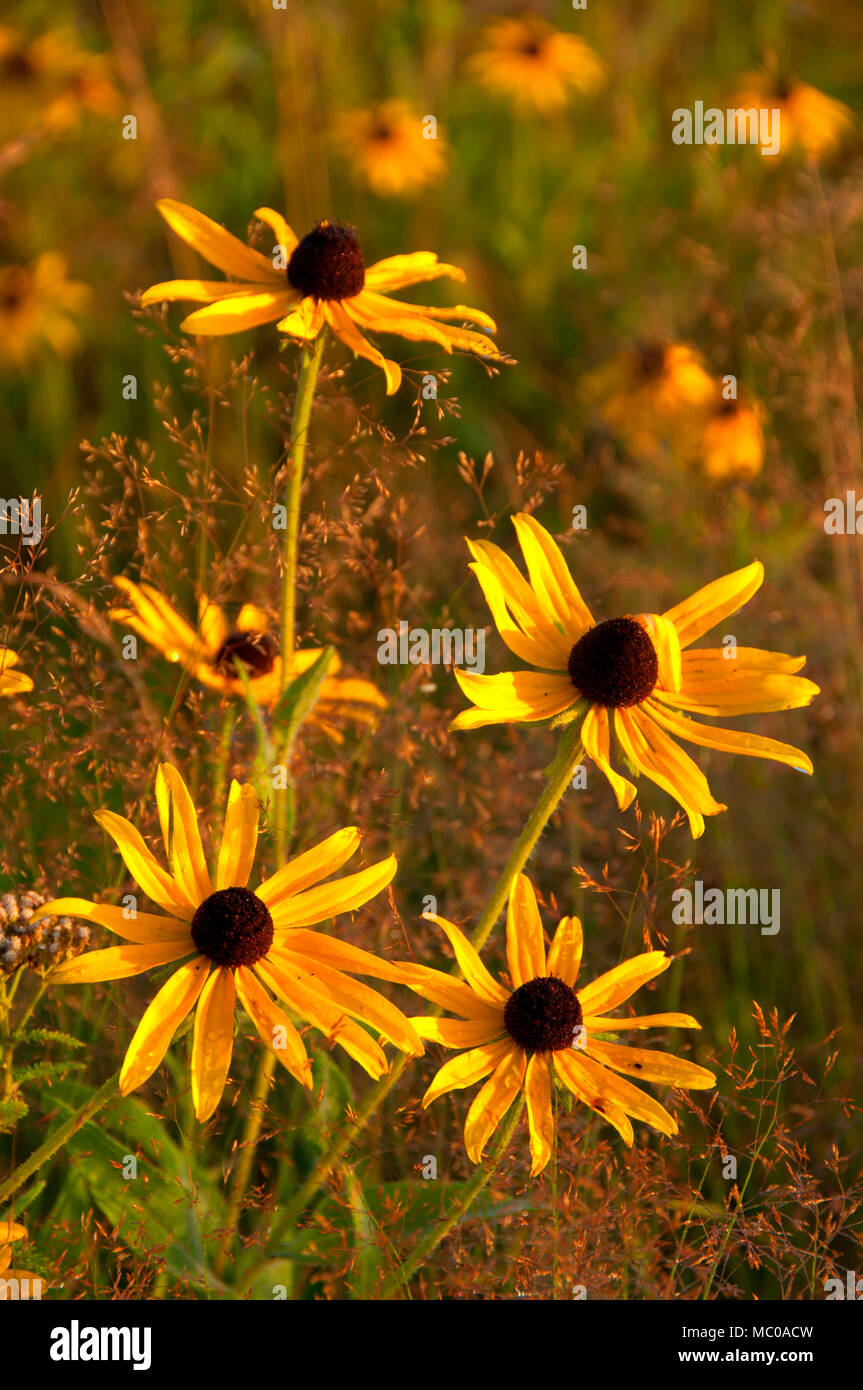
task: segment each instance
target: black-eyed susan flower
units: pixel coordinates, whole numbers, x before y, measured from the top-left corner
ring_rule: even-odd
[[[91,291],[84,283],[68,279],[65,258],[56,252],[45,252],[30,266],[8,264],[0,267],[0,364],[14,370],[25,368],[46,345],[60,356],[69,356],[80,348],[82,340],[76,321],[90,301]]]
[[[675,1012],[618,1019],[609,1013],[670,966],[671,958],[661,951],[647,952],[626,961],[577,990],[582,951],[582,927],[577,917],[562,918],[546,957],[542,924],[532,884],[519,874],[510,891],[506,934],[509,983],[496,981],[460,929],[441,917],[431,917],[447,935],[465,981],[417,964],[404,966],[404,982],[421,996],[449,1010],[456,1018],[413,1018],[420,1036],[460,1052],[440,1069],[423,1097],[424,1108],[445,1093],[484,1081],[467,1114],[464,1135],[468,1155],[475,1164],[481,1161],[486,1143],[522,1090],[527,1103],[533,1176],[539,1174],[549,1161],[553,1146],[552,1077],[556,1077],[579,1100],[614,1126],[628,1146],[634,1142],[631,1116],[670,1136],[677,1133],[677,1123],[663,1106],[625,1078],[631,1077],[686,1089],[712,1088],[716,1079],[707,1069],[667,1053],[620,1045],[602,1035],[632,1028],[701,1026],[691,1016]]]
[[[624,350],[585,376],[580,387],[581,394],[589,405],[597,408],[605,424],[636,451],[647,451],[654,447],[658,439],[669,439],[686,430],[715,399],[716,385],[706,369],[701,355],[688,344],[646,341],[635,347]]]
[[[60,134],[73,126],[84,110],[105,116],[116,108],[117,96],[107,57],[81,48],[72,30],[67,28],[46,30],[31,39],[11,26],[0,26],[0,138],[19,136],[36,127]]]
[[[40,1299],[48,1286],[42,1277],[25,1270],[11,1268],[12,1244],[17,1241],[26,1239],[28,1233],[25,1227],[19,1223],[8,1220],[0,1222],[0,1300],[23,1299]]]
[[[192,798],[177,768],[163,763],[156,778],[157,807],[169,868],[163,868],[131,822],[106,809],[95,814],[98,822],[114,840],[135,883],[166,915],[137,912],[69,897],[47,902],[40,914],[65,914],[101,925],[123,939],[123,945],[90,952],[53,970],[50,983],[77,984],[125,978],[171,963],[180,963],[146,1009],[125,1056],[119,1087],[124,1096],[142,1085],[159,1066],[178,1027],[196,1006],[191,1061],[193,1102],[198,1120],[205,1120],[216,1110],[226,1082],[233,1045],[235,1006],[238,997],[263,1041],[299,1082],[311,1086],[311,1064],[298,1029],[276,1000],[334,1040],[375,1079],[387,1070],[387,1060],[379,1043],[360,1022],[409,1055],[422,1055],[422,1044],[413,1027],[395,1006],[352,974],[401,981],[402,970],[361,949],[307,928],[365,904],[391,882],[397,868],[394,856],[341,879],[324,883],[358,851],[361,836],[356,828],[341,829],[264,880],[253,892],[248,887],[258,838],[259,800],[252,784],[231,783],[214,876],[208,869]]]
[[[621,810],[629,807],[637,788],[612,768],[612,736],[630,767],[671,794],[687,813],[694,838],[704,833],[704,817],[727,809],[713,798],[703,772],[675,741],[679,738],[700,746],[771,759],[811,774],[813,764],[803,751],[769,738],[698,722],[691,715],[727,717],[807,706],[820,689],[812,681],[795,675],[806,659],[738,645],[729,659],[726,648],[687,650],[697,639],[747,602],[763,583],[764,569],[758,561],[712,582],[662,614],[628,615],[597,623],[587,607],[553,538],[532,516],[516,515],[513,520],[529,574],[529,582],[500,548],[487,541],[468,541],[477,575],[501,637],[511,651],[536,669],[487,675],[455,670],[457,681],[473,706],[454,719],[451,729],[471,729],[494,723],[570,723],[580,718],[583,749],[609,780]]]
[[[708,416],[696,446],[698,465],[707,477],[719,480],[728,479],[750,480],[759,474],[764,463],[763,408],[757,403],[750,404],[742,400],[719,400]]]
[[[0,647],[0,696],[7,695],[16,695],[33,690],[33,682],[27,675],[14,669],[17,665],[19,659],[18,654],[5,647]]]
[[[336,123],[336,140],[347,158],[356,179],[362,181],[377,195],[410,197],[441,178],[446,171],[448,152],[446,141],[436,128],[432,132],[428,127],[428,119],[421,116],[405,101],[394,99],[372,108],[345,112]]]
[[[500,18],[491,22],[483,32],[478,50],[466,61],[466,72],[488,89],[509,99],[519,108],[527,108],[546,113],[565,108],[575,92],[590,93],[599,88],[604,81],[606,69],[601,59],[585,42],[571,34],[559,31],[535,14],[521,17]]]
[[[375,364],[385,372],[388,395],[399,389],[402,371],[367,340],[364,331],[393,333],[408,340],[435,343],[449,353],[459,348],[493,360],[501,360],[500,351],[488,336],[453,323],[468,321],[494,333],[496,323],[484,312],[461,305],[450,308],[421,307],[390,298],[392,291],[444,276],[464,280],[464,273],[456,267],[439,263],[434,253],[420,252],[390,257],[367,268],[354,229],[338,221],[323,220],[300,240],[277,211],[260,207],[254,215],[271,228],[277,239],[277,254],[270,258],[247,246],[201,213],[174,200],[162,200],[156,205],[171,229],[210,262],[234,278],[228,281],[178,280],[156,284],[142,294],[142,305],[187,299],[205,305],[183,319],[182,330],[198,335],[225,335],[274,321],[279,331],[303,341],[313,341],[326,323],[349,350]]]
[[[737,118],[739,140],[745,138],[749,111],[776,108],[780,113],[780,154],[787,154],[795,149],[817,158],[832,155],[854,124],[853,114],[847,106],[803,82],[784,79],[768,73],[753,73],[744,78],[734,100],[734,108],[742,112]]]
[[[254,604],[244,604],[232,625],[222,607],[203,596],[200,600],[197,631],[154,586],[145,583],[138,585],[122,576],[114,580],[129,602],[111,608],[108,616],[137,633],[174,663],[182,665],[207,687],[228,696],[242,698],[246,688],[237,671],[237,662],[246,671],[252,696],[261,707],[271,707],[278,698],[282,687],[282,659],[266,613]],[[334,735],[331,718],[345,713],[358,720],[369,720],[373,710],[386,707],[386,699],[371,682],[362,679],[337,677],[341,662],[335,654],[321,687],[313,718]],[[288,678],[300,675],[318,659],[321,649],[305,649],[295,652]]]

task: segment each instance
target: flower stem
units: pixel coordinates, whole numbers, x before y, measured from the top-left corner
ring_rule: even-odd
[[[0,1187],[0,1205],[37,1171],[49,1159],[89,1120],[113,1097],[118,1094],[119,1071],[110,1076],[96,1092],[91,1096],[32,1153],[29,1157],[16,1167],[10,1176]]]
[[[487,939],[507,899],[511,883],[526,863],[550,818],[569,786],[575,769],[584,757],[581,739],[573,728],[562,739],[545,787],[530,816],[496,884],[489,902],[471,939],[476,949],[480,949]],[[356,1120],[327,1149],[271,1231],[271,1240],[278,1241],[312,1201],[331,1171],[381,1105],[411,1059],[405,1054],[394,1061],[388,1074],[377,1083],[358,1111]],[[441,1011],[434,1008],[432,1015]]]
[[[488,1164],[480,1165],[465,1187],[461,1199],[447,1217],[436,1225],[423,1240],[419,1242],[408,1261],[384,1284],[380,1297],[384,1299],[390,1298],[399,1285],[407,1286],[408,1281],[449,1233],[467,1214],[474,1201],[487,1185],[497,1169],[511,1139],[524,1107],[525,1102],[522,1094],[517,1103],[512,1105]]]
[[[214,1269],[217,1277],[221,1277],[230,1254],[233,1238],[242,1215],[243,1205],[250,1180],[258,1142],[262,1129],[267,1097],[276,1062],[275,1054],[267,1047],[260,1061],[239,1148],[239,1155],[231,1184],[226,1220]]]
[[[322,329],[310,348],[303,345],[291,430],[290,467],[285,494],[286,526],[283,549],[283,579],[281,617],[281,647],[282,651],[281,692],[288,683],[294,655],[296,634],[296,583],[301,492],[309,424],[315,388],[323,351],[325,333]]]

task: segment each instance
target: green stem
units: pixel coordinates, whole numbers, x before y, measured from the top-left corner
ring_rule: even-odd
[[[267,1048],[260,1060],[253,1091],[240,1143],[239,1155],[230,1190],[226,1221],[215,1266],[216,1276],[221,1277],[229,1257],[234,1235],[242,1215],[244,1200],[250,1180],[266,1107],[266,1101],[276,1062],[276,1054]]]
[[[449,1233],[467,1214],[474,1201],[487,1185],[497,1169],[510,1141],[525,1105],[523,1094],[517,1103],[512,1105],[489,1162],[478,1167],[474,1175],[467,1184],[460,1200],[447,1217],[436,1225],[424,1239],[419,1242],[409,1260],[384,1284],[380,1297],[384,1299],[390,1298],[399,1285],[405,1285]]]
[[[569,786],[575,769],[583,759],[583,747],[578,733],[572,727],[562,739],[557,755],[550,769],[546,785],[520,836],[494,889],[490,900],[471,939],[475,948],[480,949],[488,937],[507,899],[512,882],[525,865],[550,818]],[[383,1102],[411,1059],[405,1054],[394,1061],[389,1072],[372,1090],[359,1110],[355,1122],[330,1145],[271,1231],[270,1243],[280,1240],[315,1197],[329,1174]],[[431,1011],[432,1016],[441,1010],[437,1008]]]
[[[304,346],[301,350],[301,358],[293,416],[289,460],[289,471],[285,494],[286,526],[283,549],[283,561],[281,621],[281,646],[282,652],[281,693],[288,683],[294,656],[296,637],[296,584],[301,493],[309,424],[315,388],[324,346],[325,333],[322,329],[310,348]]]
[[[0,1205],[25,1182],[71,1138],[85,1123],[93,1118],[107,1103],[110,1099],[118,1094],[119,1071],[114,1074],[63,1123],[45,1141],[29,1158],[16,1167],[10,1176],[0,1187]]]

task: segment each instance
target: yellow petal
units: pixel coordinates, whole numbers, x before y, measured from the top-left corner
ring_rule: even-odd
[[[216,887],[218,891],[230,887],[246,888],[254,861],[258,837],[259,805],[257,793],[251,784],[241,784],[232,779],[224,821],[216,875]]]
[[[681,648],[685,648],[725,618],[739,610],[754,594],[763,583],[764,571],[762,562],[756,561],[749,565],[709,583],[687,599],[668,610],[663,616],[676,626]]]
[[[676,626],[666,618],[655,614],[643,614],[637,616],[636,621],[647,631],[657,655],[660,683],[666,691],[674,692],[680,690],[682,681],[682,655]]]
[[[268,290],[261,293],[234,296],[206,306],[187,316],[180,325],[184,332],[200,336],[229,334],[246,330],[281,319],[289,307],[294,296],[282,290]]]
[[[584,1053],[573,1049],[559,1050],[553,1054],[553,1064],[559,1077],[576,1098],[612,1125],[621,1136],[626,1144],[631,1147],[634,1141],[633,1128],[624,1110],[609,1097],[603,1087],[579,1065]]]
[[[528,620],[524,610],[520,610],[520,625],[513,613],[517,611],[516,605],[512,604],[497,574],[485,564],[474,562],[469,567],[477,577],[501,638],[515,655],[535,666],[560,670],[568,660],[569,643],[561,634],[547,630],[543,632]]]
[[[137,912],[131,918],[125,915],[127,909],[96,903],[72,897],[48,901],[35,912],[31,921],[36,921],[48,916],[72,916],[96,923],[129,941],[139,943],[157,943],[178,944],[184,941],[189,943],[188,949],[193,950],[188,923],[175,918]]]
[[[317,337],[326,321],[325,311],[323,302],[307,296],[276,324],[278,331],[305,341],[312,341]]]
[[[525,514],[515,514],[513,521],[529,573],[531,585],[542,601],[545,608],[572,639],[572,646],[588,628],[593,627],[593,618],[574,581],[565,559],[554,539],[533,516]]]
[[[235,989],[233,968],[219,967],[210,974],[200,994],[195,1017],[192,1053],[192,1095],[197,1119],[202,1122],[208,1119],[218,1105],[225,1086],[232,1053],[235,1009]]]
[[[161,199],[156,205],[160,213],[171,229],[209,262],[225,272],[241,280],[283,282],[284,273],[275,271],[272,262],[240,241],[221,226],[191,207],[172,199]]]
[[[517,874],[509,893],[506,933],[507,963],[514,990],[529,981],[546,975],[545,950],[542,924],[533,887],[526,875]]]
[[[386,258],[367,268],[365,274],[365,286],[370,290],[395,290],[443,277],[464,281],[466,277],[464,271],[455,266],[440,263],[435,252],[415,252]]]
[[[156,779],[156,798],[163,840],[174,878],[190,902],[197,905],[213,892],[206,864],[197,821],[197,814],[190,793],[178,770],[170,764],[161,764]]]
[[[582,723],[582,740],[585,752],[607,778],[615,795],[619,809],[626,810],[636,795],[637,790],[634,784],[616,772],[610,762],[610,729],[608,712],[606,708],[594,705],[589,708]]]
[[[306,972],[268,959],[257,962],[255,969],[258,977],[296,1012],[319,1029],[332,1041],[344,1048],[374,1079],[378,1079],[388,1069],[386,1057],[378,1043],[353,1021],[345,1010],[337,1006],[328,995],[312,987]]]
[[[623,962],[578,991],[578,998],[584,1015],[595,1015],[612,1008],[626,1000],[643,985],[668,969],[672,962],[671,958],[662,951],[645,952]]]
[[[542,665],[558,670],[566,670],[571,649],[581,634],[581,627],[573,634],[558,627],[555,612],[544,604],[540,596],[524,578],[512,560],[497,546],[490,542],[481,540],[468,540],[468,546],[476,563],[492,571],[502,587],[507,605],[516,621],[525,633],[543,641],[557,655],[553,661],[542,661]]]
[[[276,934],[276,943],[312,961],[319,961],[348,973],[366,975],[376,978],[401,983],[405,982],[404,969],[400,963],[388,961],[360,948],[320,932],[299,928]]]
[[[495,1021],[478,1020],[466,1021],[428,1017],[415,1017],[410,1020],[419,1036],[427,1040],[449,1048],[472,1048],[501,1040],[505,1032],[502,1015]]]
[[[388,395],[396,392],[401,384],[401,369],[396,363],[384,358],[378,349],[374,348],[360,332],[341,304],[334,301],[327,301],[325,308],[325,316],[333,331],[347,347],[357,355],[370,361],[384,372],[387,384],[386,389]]]
[[[67,984],[88,983],[132,977],[154,968],[180,959],[196,949],[188,937],[179,941],[161,941],[107,948],[90,952],[61,964],[51,971],[50,983]]]
[[[197,908],[199,900],[190,898],[179,884],[158,863],[140,834],[128,820],[110,811],[95,812],[95,818],[115,842],[130,873],[143,892],[171,915],[189,922]]]
[[[526,1069],[524,1086],[527,1105],[531,1158],[532,1156],[531,1176],[537,1176],[546,1166],[551,1156],[554,1138],[554,1121],[551,1103],[551,1080],[548,1059],[544,1054],[536,1053],[530,1057]]]
[[[486,1143],[500,1121],[509,1109],[522,1087],[526,1066],[525,1051],[511,1044],[509,1049],[473,1102],[468,1113],[465,1126],[465,1143],[468,1155],[473,1163],[481,1163]]]
[[[8,1220],[6,1221],[0,1221],[0,1245],[21,1239],[26,1238],[27,1234],[27,1229],[22,1225]]]
[[[814,770],[811,760],[805,753],[791,745],[753,734],[702,724],[652,702],[648,702],[652,717],[672,734],[695,744],[726,752],[764,758],[779,762],[811,775]]]
[[[412,963],[402,962],[400,966],[404,982],[417,994],[467,1019],[496,1019],[502,1023],[503,1010],[499,1004],[490,1005],[474,993],[468,985],[440,971]]]
[[[619,1075],[604,1068],[582,1051],[578,1053],[577,1066],[591,1078],[600,1092],[631,1116],[670,1136],[678,1132],[676,1121],[661,1104]]]
[[[311,886],[340,869],[357,850],[361,841],[360,833],[355,827],[349,827],[336,832],[318,845],[298,856],[271,877],[263,881],[256,891],[258,896],[271,908],[282,900],[292,896]]]
[[[249,968],[241,967],[236,970],[235,980],[237,995],[263,1041],[292,1075],[303,1085],[309,1089],[312,1085],[312,1065],[298,1031],[285,1013],[274,1002]]]
[[[680,1027],[700,1029],[701,1026],[694,1017],[680,1013],[671,1012],[650,1015],[614,1018],[586,1013],[583,1018],[584,1027],[589,1032],[601,1032],[625,1029],[644,1029],[650,1027]]]
[[[422,1104],[425,1109],[441,1095],[456,1089],[462,1089],[487,1076],[499,1066],[504,1059],[509,1057],[513,1051],[512,1038],[507,1038],[478,1046],[447,1061],[438,1071],[423,1097]]]
[[[436,923],[446,934],[451,944],[459,966],[472,990],[487,1004],[495,1008],[505,1006],[509,996],[508,992],[493,979],[474,948],[458,927],[442,917],[430,914],[427,919]]]
[[[268,225],[274,233],[278,243],[289,257],[298,243],[298,239],[295,233],[280,213],[268,207],[262,207],[255,210],[254,216]],[[274,269],[271,261],[271,269]]]
[[[727,808],[712,797],[705,776],[688,755],[674,743],[654,721],[637,707],[615,710],[615,728],[623,750],[636,769],[674,797],[687,814],[693,838],[698,838],[704,831],[704,814],[718,814]]]
[[[140,301],[142,307],[164,302],[187,301],[205,303],[211,303],[221,299],[256,292],[258,287],[245,288],[235,282],[217,281],[210,281],[198,279],[178,279],[158,283],[150,287],[142,293]]]
[[[282,970],[289,970],[292,977],[324,993],[350,1016],[367,1025],[401,1050],[411,1055],[420,1056],[424,1051],[422,1041],[409,1021],[398,1008],[369,986],[343,974],[333,967],[274,946],[266,957]]]
[[[702,1089],[715,1087],[716,1079],[713,1073],[685,1059],[681,1059],[665,1052],[628,1047],[599,1040],[591,1037],[587,1045],[587,1054],[601,1063],[621,1073],[639,1078],[645,1081],[659,1083],[687,1089]]]
[[[391,882],[396,873],[397,861],[392,854],[386,860],[338,880],[317,886],[289,898],[267,903],[276,929],[307,926],[322,922],[341,913],[351,911],[367,902]],[[259,889],[258,896],[263,896]]]
[[[143,1015],[127,1051],[121,1072],[119,1086],[121,1094],[126,1095],[144,1083],[160,1064],[177,1029],[195,1003],[203,987],[211,968],[211,962],[202,956],[197,956],[178,968],[158,992]]]
[[[556,975],[572,988],[575,984],[580,968],[582,953],[582,925],[577,917],[565,917],[560,920],[548,955],[547,970],[548,975]]]
[[[535,672],[505,672],[487,676],[475,674],[466,670],[454,670],[454,674],[463,692],[476,708],[461,713],[450,725],[451,729],[472,728],[491,723],[510,722],[536,722],[550,718],[567,710],[576,703],[578,696],[568,676]]]

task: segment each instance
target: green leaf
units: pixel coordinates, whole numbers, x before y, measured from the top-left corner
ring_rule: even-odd
[[[13,1129],[19,1121],[27,1115],[29,1108],[25,1101],[18,1097],[12,1097],[5,1100],[0,1101],[0,1132]]]
[[[316,661],[286,687],[273,711],[273,726],[283,730],[286,747],[290,750],[299,729],[316,705],[322,684],[327,675],[335,653],[333,648],[328,646],[322,650]]]
[[[27,1028],[13,1033],[10,1040],[14,1045],[38,1042],[59,1042],[71,1048],[80,1048],[84,1046],[83,1041],[63,1032],[51,1029],[41,1028]]]

